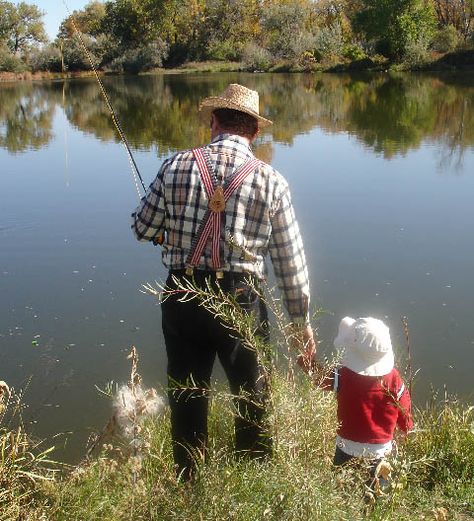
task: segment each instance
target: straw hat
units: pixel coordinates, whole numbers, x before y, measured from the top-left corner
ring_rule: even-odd
[[[382,321],[371,317],[354,319],[350,317],[345,317],[341,321],[336,339],[334,341],[334,346],[340,349],[344,349],[342,364],[358,374],[369,376],[382,376],[390,373],[394,366],[394,359],[389,329]]]
[[[223,108],[236,110],[250,115],[257,119],[259,123],[259,127],[265,127],[273,124],[273,122],[259,115],[259,96],[257,92],[238,84],[229,84],[225,91],[219,96],[213,96],[203,99],[200,105],[199,109],[204,119],[209,119],[212,112],[217,109]]]

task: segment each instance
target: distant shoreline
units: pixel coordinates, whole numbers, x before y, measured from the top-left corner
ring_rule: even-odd
[[[464,50],[439,56],[424,64],[414,68],[408,68],[402,64],[374,63],[370,58],[346,63],[341,63],[326,67],[317,63],[308,68],[296,68],[290,64],[282,64],[267,71],[257,71],[261,72],[304,72],[308,73],[331,72],[339,73],[344,72],[373,72],[388,71],[421,72],[437,72],[448,71],[452,72],[469,71],[474,71],[474,50]],[[207,72],[247,72],[242,63],[238,62],[207,61],[203,62],[190,62],[175,68],[162,68],[140,73],[138,75],[159,74],[177,74]],[[21,73],[0,71],[0,83],[22,81],[57,80],[94,76],[92,69],[87,71],[59,72],[41,71],[33,72],[27,71]],[[122,75],[127,73],[117,73],[98,71],[102,75]]]

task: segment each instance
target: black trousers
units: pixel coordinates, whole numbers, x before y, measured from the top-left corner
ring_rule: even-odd
[[[178,475],[183,479],[189,479],[193,474],[197,461],[206,458],[208,402],[211,376],[216,355],[219,359],[227,376],[236,409],[235,422],[235,449],[238,454],[261,457],[271,454],[271,441],[265,419],[265,406],[268,395],[267,383],[263,369],[254,350],[245,345],[236,333],[223,325],[195,299],[188,302],[178,302],[179,296],[171,296],[162,303],[162,322],[168,360],[168,394],[171,413],[171,429],[174,459]],[[219,287],[235,296],[246,313],[253,313],[260,326],[258,333],[268,340],[267,312],[264,304],[255,292],[244,282],[245,274],[225,273],[224,279],[219,280]],[[209,278],[215,284],[214,274],[195,271],[194,282],[202,287]],[[168,288],[176,288],[170,273],[167,282]],[[185,277],[184,272],[171,272],[181,278]]]
[[[333,462],[333,466],[342,466],[351,461],[357,461],[362,467],[364,464],[368,464],[368,472],[369,476],[365,483],[368,489],[373,490],[377,478],[381,483],[379,484],[383,487],[388,485],[388,481],[384,480],[383,478],[379,478],[376,474],[377,468],[379,464],[383,458],[375,458],[369,459],[361,457],[359,458],[348,454],[343,451],[340,447],[336,447]]]

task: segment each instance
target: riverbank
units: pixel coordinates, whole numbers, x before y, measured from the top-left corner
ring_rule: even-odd
[[[310,60],[298,64],[283,61],[275,64],[268,70],[257,72],[304,72],[311,73],[322,72],[387,71],[391,70],[398,71],[461,71],[474,70],[474,50],[464,50],[445,54],[434,54],[429,60],[415,64],[399,63],[392,63],[381,57],[360,59],[343,63],[336,63],[330,62],[322,63]],[[189,62],[174,68],[162,68],[140,74],[174,74],[195,73],[234,72],[249,71],[242,62],[220,61],[207,61],[203,62]],[[0,82],[47,80],[55,80],[94,76],[94,71],[81,71],[64,73],[43,71],[17,73],[0,71]],[[104,74],[119,74],[105,72]]]
[[[0,474],[4,488],[0,495],[0,519],[31,521],[41,519],[60,521],[155,520],[276,520],[339,520],[344,519],[466,521],[474,520],[474,408],[449,399],[415,412],[415,430],[400,447],[397,459],[392,461],[393,490],[377,497],[364,494],[365,469],[353,466],[335,470],[331,464],[334,449],[335,403],[333,396],[313,387],[307,378],[298,375],[295,381],[291,374],[274,376],[271,422],[274,434],[274,457],[266,463],[236,461],[229,450],[232,436],[231,396],[217,392],[212,402],[210,420],[211,442],[209,459],[193,485],[178,484],[174,476],[168,426],[168,413],[146,423],[141,430],[142,454],[128,456],[129,448],[124,440],[109,441],[98,456],[70,469],[46,461],[47,456],[32,455],[40,449],[15,443],[24,436],[4,429],[0,436],[3,458],[0,462]]]
[[[189,62],[179,67],[168,69],[163,68],[157,69],[147,72],[140,73],[140,75],[159,74],[175,74],[194,73],[199,72],[203,73],[216,72],[237,72],[243,70],[243,63],[237,62],[205,61],[207,62]],[[20,73],[0,71],[0,82],[29,81],[54,80],[60,80],[94,76],[95,72],[91,71],[80,71],[64,73],[43,71],[34,72],[18,72]],[[112,75],[114,76],[121,75],[121,73],[98,71],[102,75]]]
[[[30,71],[21,72],[17,73],[11,72],[0,71],[0,82],[30,81],[53,80],[60,80],[73,78],[88,77],[94,75],[93,71],[83,71],[67,73],[52,72],[46,71],[28,72]]]

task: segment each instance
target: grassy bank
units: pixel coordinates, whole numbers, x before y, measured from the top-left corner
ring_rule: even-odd
[[[415,412],[416,429],[400,447],[398,458],[393,461],[394,489],[368,507],[364,495],[365,470],[352,467],[336,470],[331,466],[335,427],[335,403],[332,395],[314,388],[306,378],[298,376],[295,381],[291,375],[275,374],[273,378],[273,407],[271,419],[275,440],[275,455],[269,462],[261,463],[235,460],[230,452],[232,425],[229,396],[218,392],[212,401],[210,462],[203,466],[194,485],[177,484],[173,471],[167,413],[145,424],[141,433],[145,449],[142,456],[125,456],[127,446],[117,440],[105,447],[97,457],[74,468],[54,476],[43,457],[34,456],[30,447],[19,447],[15,435],[5,430],[1,436],[2,458],[0,462],[0,520],[7,520],[170,520],[329,520],[382,519],[387,520],[442,519],[474,520],[474,409],[451,400]],[[22,473],[29,464],[29,475]]]
[[[52,465],[46,452],[32,446],[21,430],[9,428],[4,411],[0,413],[0,521],[32,521],[43,520],[66,521],[220,521],[225,520],[244,521],[267,520],[281,521],[322,520],[395,520],[474,521],[474,407],[446,397],[414,411],[415,429],[405,440],[398,440],[398,454],[389,459],[392,469],[392,487],[383,494],[369,493],[365,485],[368,469],[359,463],[336,469],[332,466],[336,425],[336,403],[332,393],[320,390],[298,369],[295,374],[293,356],[270,362],[264,345],[254,336],[255,322],[236,305],[234,297],[222,292],[197,288],[190,282],[184,281],[176,288],[186,299],[199,298],[202,305],[234,329],[244,340],[249,348],[256,349],[269,371],[270,385],[269,422],[273,440],[274,456],[263,462],[236,459],[232,452],[232,397],[223,389],[214,390],[211,401],[209,461],[200,465],[195,481],[186,485],[176,480],[172,459],[168,411],[163,405],[159,416],[144,416],[148,401],[159,402],[153,392],[142,388],[137,370],[138,359],[134,348],[131,353],[132,368],[129,383],[115,392],[113,419],[95,444],[100,453],[91,455],[81,464],[68,470],[58,464]],[[280,353],[286,353],[291,341],[291,330],[285,325],[279,304],[270,294],[267,303],[274,314]],[[128,439],[103,435],[115,432],[123,419],[127,424],[121,431],[129,435]],[[163,290],[146,284],[146,292],[163,296]],[[130,408],[127,396],[132,397],[134,406]]]
[[[0,71],[0,82],[26,81],[49,80],[67,79],[72,78],[88,77],[94,75],[93,71],[85,71],[65,73],[44,71],[32,72],[27,71],[23,72],[12,72]]]
[[[331,72],[380,71],[394,70],[399,71],[458,71],[474,70],[474,51],[460,51],[441,55],[435,55],[425,61],[414,63],[392,63],[380,56],[373,59],[368,58],[352,61],[340,62],[336,61],[316,62],[311,61],[301,62],[281,61],[273,64],[267,69],[260,72],[304,72],[308,73]],[[157,69],[141,74],[172,74],[229,72],[244,71],[251,72],[243,62],[223,61],[204,61],[202,62],[188,62],[179,67],[166,69]],[[52,80],[94,76],[93,71],[85,71],[64,73],[54,72],[10,72],[0,71],[0,82],[19,81]]]
[[[243,66],[240,62],[207,61],[203,62],[190,62],[176,68],[170,69],[166,69],[162,68],[140,74],[168,74],[191,73],[202,72],[200,73],[219,72],[229,72],[242,70]],[[47,80],[51,80],[77,78],[94,76],[94,72],[92,70],[88,71],[80,71],[63,73],[59,72],[37,71],[39,72],[12,72],[0,71],[0,82]],[[109,73],[99,72],[103,74],[121,75],[121,73]]]

